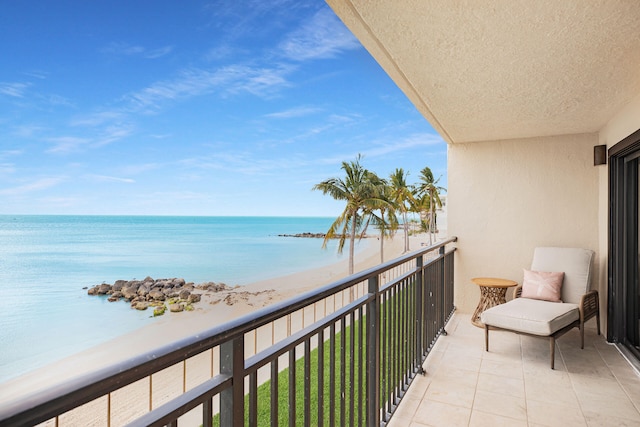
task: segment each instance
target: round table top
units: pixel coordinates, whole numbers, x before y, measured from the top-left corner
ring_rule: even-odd
[[[506,288],[516,286],[519,284],[514,281],[506,279],[481,277],[479,278],[472,278],[471,281],[478,286],[500,288]]]

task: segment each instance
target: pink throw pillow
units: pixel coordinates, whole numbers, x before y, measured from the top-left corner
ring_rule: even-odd
[[[561,302],[561,289],[564,277],[564,272],[544,272],[530,271],[525,269],[521,297],[541,300],[553,302]]]

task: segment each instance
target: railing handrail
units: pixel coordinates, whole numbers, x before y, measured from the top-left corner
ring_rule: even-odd
[[[413,259],[457,241],[455,236],[433,245],[425,247],[321,287],[273,304],[204,331],[162,346],[124,361],[115,363],[37,391],[19,401],[5,402],[0,403],[0,425],[10,424],[12,419],[46,420],[53,413],[62,413],[114,391],[166,368],[219,345],[252,330],[281,318],[386,271]]]

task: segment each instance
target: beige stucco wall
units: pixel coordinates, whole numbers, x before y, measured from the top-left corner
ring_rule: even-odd
[[[530,266],[533,249],[537,246],[557,246],[590,248],[596,251],[597,266],[600,264],[601,250],[599,243],[599,185],[600,173],[604,166],[593,167],[593,146],[598,144],[598,134],[573,135],[449,145],[448,186],[448,232],[458,237],[455,279],[455,304],[461,312],[472,312],[478,301],[480,290],[470,282],[471,278],[481,276],[508,278],[521,283],[522,269]]]
[[[618,142],[639,129],[640,127],[640,94],[634,98],[634,99],[612,118],[600,132],[599,137],[600,144],[606,144],[609,148]]]

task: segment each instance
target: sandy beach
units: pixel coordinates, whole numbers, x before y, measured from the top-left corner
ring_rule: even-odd
[[[78,378],[97,368],[117,363],[180,339],[214,327],[273,303],[333,282],[348,275],[348,259],[331,265],[262,281],[215,293],[204,294],[195,311],[169,314],[150,325],[0,385],[0,407],[21,401],[24,395],[60,382]],[[171,367],[153,377],[153,386],[148,379],[143,379],[112,394],[108,404],[111,411],[111,426],[124,424],[130,419],[145,412],[151,407],[155,407],[216,374],[217,369],[216,350],[206,352],[189,360],[185,367]],[[251,337],[246,337],[245,354],[254,354],[290,333],[292,326],[297,330],[314,320],[305,318],[304,312],[297,318],[289,319],[289,325],[272,325]],[[107,425],[107,398],[101,398],[60,417],[58,425]],[[380,264],[380,242],[376,237],[367,239],[366,246],[355,256],[355,270],[360,271]],[[384,250],[386,262],[403,254],[403,236],[399,233],[391,240],[385,240]],[[429,241],[427,234],[410,237],[410,251],[416,250]],[[309,317],[322,317],[326,304],[323,309],[312,308]],[[181,419],[181,425],[192,425],[188,415]],[[447,232],[441,228],[441,235]]]

